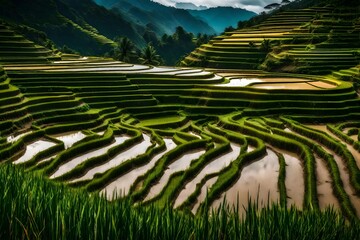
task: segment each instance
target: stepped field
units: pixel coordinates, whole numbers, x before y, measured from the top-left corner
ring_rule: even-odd
[[[110,200],[128,194],[136,202],[154,202],[160,205],[170,204],[178,208],[188,209],[195,212],[203,206],[207,190],[207,204],[216,207],[226,195],[228,203],[235,204],[239,193],[239,204],[247,205],[248,194],[266,205],[267,201],[279,202],[284,206],[296,205],[300,209],[320,209],[333,205],[350,218],[357,217],[360,210],[359,185],[359,134],[360,100],[351,83],[324,77],[277,75],[264,72],[222,73],[216,74],[198,69],[151,67],[98,59],[29,64],[7,64],[2,74],[1,135],[1,159],[41,172],[52,180],[102,193]]]
[[[287,72],[318,74],[325,74],[335,70],[351,68],[359,64],[360,32],[359,12],[351,8],[338,8],[330,7],[315,7],[303,9],[280,11],[259,24],[249,28],[244,28],[231,32],[227,32],[223,35],[215,38],[208,43],[201,46],[183,60],[182,65],[187,66],[198,66],[216,68],[256,69],[260,67],[269,70],[279,70]]]
[[[314,9],[280,13],[254,28],[228,33],[201,47],[183,61],[196,61],[200,55],[206,55],[209,69],[186,67],[157,67],[126,63],[103,58],[63,55],[62,59],[17,35],[3,24],[0,28],[0,161],[40,175],[47,180],[76,189],[81,189],[116,203],[118,199],[125,197],[134,205],[169,207],[202,216],[212,209],[216,209],[224,203],[235,206],[240,215],[250,214],[246,206],[255,201],[260,208],[275,204],[282,209],[295,209],[305,212],[318,212],[332,207],[349,222],[357,222],[360,215],[360,99],[356,87],[359,80],[359,66],[357,60],[348,56],[348,50],[338,47],[331,54],[327,49],[305,51],[290,43],[286,51],[302,61],[309,61],[308,70],[313,69],[325,59],[336,61],[347,59],[340,69],[324,66],[329,75],[316,75],[293,73],[278,73],[249,69],[267,55],[256,48],[248,48],[249,40],[259,46],[265,36],[272,39],[279,38],[286,45],[289,40],[308,33],[301,31],[302,23],[311,21],[317,15],[326,18],[330,8]],[[347,39],[355,41],[350,35]]]

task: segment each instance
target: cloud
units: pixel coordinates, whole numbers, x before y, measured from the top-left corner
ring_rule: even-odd
[[[235,7],[242,8],[259,13],[259,12],[264,11],[263,7],[271,3],[275,3],[276,2],[280,4],[281,0],[220,0],[222,1],[216,0],[154,0],[152,1],[158,2],[164,5],[173,6],[178,2],[187,2],[192,3],[199,6],[201,5],[210,7],[223,6],[230,6]]]

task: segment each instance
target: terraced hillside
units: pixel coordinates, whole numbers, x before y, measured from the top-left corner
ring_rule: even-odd
[[[265,205],[269,202],[280,202],[282,206],[294,205],[302,209],[320,209],[334,205],[350,218],[356,218],[360,210],[359,187],[359,129],[360,101],[351,83],[315,76],[274,75],[266,72],[245,72],[238,76],[226,73],[216,74],[198,69],[154,67],[97,59],[62,61],[44,64],[6,64],[2,73],[1,96],[1,159],[41,172],[52,180],[59,181],[74,187],[83,187],[90,191],[98,191],[110,199],[129,194],[135,202],[155,203],[161,206],[169,203],[177,208],[188,209],[195,212],[210,206],[218,206],[225,195],[230,204],[236,203],[239,192],[239,204],[247,205],[248,195]],[[208,194],[207,206],[203,205],[207,190]]]
[[[262,68],[268,70],[290,72],[318,74],[330,73],[332,70],[347,69],[358,65],[360,60],[359,56],[360,42],[359,13],[352,8],[314,7],[305,9],[281,11],[273,15],[265,21],[253,27],[241,29],[231,32],[227,32],[223,35],[215,38],[207,44],[201,46],[182,61],[183,66],[198,66],[215,68],[248,69]]]
[[[60,59],[60,57],[54,54],[52,51],[41,46],[37,46],[32,42],[26,39],[22,36],[16,33],[0,21],[0,63],[6,63],[13,62],[11,63],[22,62],[28,62],[30,63],[55,61]]]
[[[360,212],[360,99],[353,82],[358,81],[358,65],[326,75],[309,75],[289,73],[274,73],[257,70],[206,70],[193,68],[155,67],[118,62],[110,59],[67,57],[60,60],[32,55],[32,62],[24,51],[14,62],[11,53],[8,58],[3,58],[0,74],[0,161],[20,166],[27,170],[37,172],[49,180],[100,194],[109,200],[115,200],[128,195],[133,203],[154,204],[161,207],[167,205],[183,210],[198,213],[220,206],[225,198],[230,205],[237,204],[242,214],[249,200],[256,200],[260,207],[276,202],[283,208],[294,206],[302,210],[320,210],[331,206],[351,220],[358,219]],[[271,19],[260,26],[263,34],[282,36],[301,24],[297,21],[310,18],[317,10],[311,9],[303,12],[304,16],[279,26],[276,31],[266,33],[266,29],[275,26]],[[0,32],[0,39],[16,36],[7,28]],[[9,40],[3,40],[0,44],[6,51],[12,49],[1,45]],[[245,47],[239,46],[239,55],[243,54]],[[325,14],[330,10],[324,7],[321,11]],[[30,42],[28,48],[37,49]]]

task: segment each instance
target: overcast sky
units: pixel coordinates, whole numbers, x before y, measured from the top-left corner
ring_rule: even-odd
[[[158,2],[164,5],[173,6],[178,2],[189,2],[199,6],[200,5],[211,7],[220,6],[229,6],[242,8],[259,13],[259,12],[264,11],[263,7],[271,3],[272,3],[276,2],[280,4],[281,0],[151,0],[157,2]]]

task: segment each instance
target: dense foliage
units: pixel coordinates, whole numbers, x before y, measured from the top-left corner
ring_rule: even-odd
[[[0,216],[2,220],[0,224],[0,238],[5,239],[170,239],[288,239],[356,239],[360,233],[360,226],[358,222],[346,223],[345,219],[330,210],[322,212],[300,212],[292,208],[287,210],[275,205],[258,211],[255,206],[249,206],[246,218],[241,219],[236,211],[231,213],[227,207],[220,208],[218,212],[209,213],[205,212],[201,215],[195,217],[188,214],[175,211],[168,207],[161,209],[151,206],[146,207],[138,206],[134,208],[129,200],[121,200],[109,204],[106,200],[95,194],[89,194],[80,190],[72,190],[62,185],[52,183],[45,180],[33,173],[26,173],[21,169],[3,163],[0,167]]]

